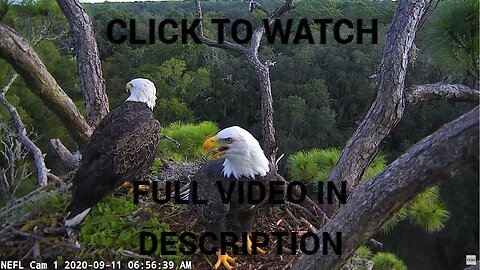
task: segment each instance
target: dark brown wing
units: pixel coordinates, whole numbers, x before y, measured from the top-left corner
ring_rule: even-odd
[[[113,191],[127,179],[133,177],[139,178],[152,163],[160,137],[160,123],[154,119],[152,110],[143,103],[137,102],[126,102],[109,113],[101,122],[95,130],[84,152],[81,164],[73,179],[72,202],[69,207],[70,213],[67,218],[71,218],[96,204],[103,197]]]
[[[222,173],[223,165],[223,159],[217,159],[209,162],[203,165],[197,172],[194,177],[193,181],[195,181],[198,189],[197,193],[199,200],[207,200],[207,204],[190,204],[190,208],[191,210],[199,220],[199,221],[205,225],[207,231],[215,234],[218,240],[220,237],[220,233],[226,231],[225,218],[230,209],[230,204],[223,204],[216,182],[226,180]],[[193,190],[191,181],[190,188],[190,202],[192,202]]]
[[[113,163],[114,173],[117,175],[121,175],[125,178],[137,178],[142,177],[146,170],[152,165],[153,159],[155,156],[156,150],[160,137],[160,123],[156,120],[140,123],[137,125],[134,135],[122,137],[117,143],[115,148],[112,149],[113,157]]]
[[[244,182],[243,189],[244,198],[240,201],[239,194],[239,187],[238,183],[233,190],[231,200],[229,204],[223,204],[219,189],[216,183],[218,181],[222,182],[223,190],[228,190],[231,181],[242,182],[252,181],[252,179],[243,177],[237,180],[233,176],[229,178],[224,177],[222,172],[224,159],[217,159],[204,164],[195,175],[193,180],[196,184],[198,198],[202,200],[207,200],[208,204],[196,204],[190,203],[190,209],[205,226],[208,231],[214,233],[218,240],[221,232],[229,231],[237,233],[248,232],[251,230],[254,218],[259,206],[266,202],[255,205],[247,204],[248,185]],[[266,198],[268,198],[269,192],[268,183],[270,178],[258,176],[254,179],[264,185],[266,193]],[[192,182],[190,185],[190,202],[193,202],[192,198],[193,194]],[[258,194],[254,194],[252,198],[259,198]],[[259,191],[255,187],[252,191],[255,193]],[[238,203],[241,201],[245,203]]]

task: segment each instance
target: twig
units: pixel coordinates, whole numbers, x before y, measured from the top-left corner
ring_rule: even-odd
[[[53,235],[65,235],[66,233],[66,228],[64,227],[58,227],[56,228],[44,228],[43,230],[44,234]]]
[[[383,243],[380,242],[372,238],[372,239],[369,240],[369,243],[374,247],[378,249],[383,249]]]
[[[138,254],[128,250],[125,250],[117,249],[116,253],[120,255],[132,258],[139,260],[139,259],[152,260],[153,260],[153,258],[149,256],[143,255]]]
[[[176,147],[180,147],[180,143],[176,140],[162,133],[161,134],[161,139],[164,139],[171,142],[172,143],[176,145]]]
[[[51,187],[51,185],[47,185],[47,186],[43,188],[39,188],[20,198],[10,203],[6,206],[0,209],[0,220],[5,220],[14,213],[17,213],[20,208],[29,203],[33,204],[34,203],[44,198],[53,196],[63,192],[69,188],[72,184],[68,184],[66,187],[59,187],[56,189],[48,192],[42,193],[45,190]],[[24,215],[19,219],[24,219],[27,217]]]
[[[317,221],[315,220],[319,219],[313,215],[309,210],[297,204],[293,203],[287,201],[286,203],[288,207],[291,207],[301,212],[308,217],[308,219]],[[288,208],[287,209],[288,211]]]
[[[38,235],[30,233],[18,231],[12,228],[10,228],[10,230],[14,235],[26,238],[32,238],[36,240],[40,241],[47,244],[51,246],[55,244],[51,242]]]
[[[18,76],[18,75],[16,72],[10,79],[7,84],[6,84],[2,90],[2,92],[0,94],[1,95],[6,93],[17,78]]]
[[[225,41],[221,44],[216,41],[209,39],[204,36],[203,27],[203,14],[201,5],[200,0],[195,0],[195,8],[197,12],[197,18],[201,20],[200,21],[199,25],[197,28],[197,34],[201,41],[205,44],[209,46],[215,47],[232,50],[242,52],[244,52],[246,48],[238,44],[227,41]]]
[[[9,89],[18,76],[16,72],[11,78],[0,94],[0,103],[2,103],[9,112],[16,126],[20,142],[28,149],[29,149],[34,159],[37,170],[38,186],[43,187],[47,185],[47,173],[48,171],[45,165],[44,157],[41,151],[28,137],[23,123],[18,112],[14,106],[5,98],[5,94]]]
[[[270,11],[269,11],[264,7],[257,2],[256,1],[253,3],[255,6],[255,7],[261,10],[267,14],[268,15],[270,15]]]

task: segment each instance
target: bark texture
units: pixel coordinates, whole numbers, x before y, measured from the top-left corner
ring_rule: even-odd
[[[78,152],[74,154],[71,153],[63,144],[59,139],[55,138],[50,140],[50,142],[53,148],[58,155],[60,159],[67,168],[68,169],[72,170],[78,167],[80,163],[81,158],[81,154]]]
[[[410,87],[405,89],[405,95],[407,107],[431,100],[442,99],[447,99],[456,101],[477,103],[478,104],[480,96],[480,91],[477,89],[473,89],[465,85],[459,84],[453,84],[438,83],[434,84],[430,84],[415,86]]]
[[[6,60],[21,77],[32,92],[39,96],[44,104],[57,115],[73,138],[79,145],[83,145],[87,143],[92,132],[92,130],[73,102],[67,95],[48,71],[39,57],[27,41],[21,37],[13,30],[1,24],[0,25],[0,57]]]
[[[451,177],[454,171],[469,162],[478,162],[479,132],[479,107],[476,108],[455,120],[445,125],[431,135],[425,138],[411,148],[404,154],[376,176],[360,185],[351,195],[345,206],[341,208],[337,215],[324,226],[319,234],[320,238],[323,232],[327,232],[334,236],[336,232],[342,232],[342,255],[335,255],[331,249],[328,255],[322,256],[322,251],[318,251],[315,255],[302,255],[292,270],[317,269],[338,269],[357,248],[368,241],[394,214],[410,200],[427,188]]]
[[[58,5],[68,20],[74,40],[79,77],[84,96],[84,100],[86,105],[87,118],[88,124],[92,127],[96,127],[101,120],[109,111],[109,106],[105,83],[102,73],[97,43],[95,39],[95,35],[91,19],[85,12],[78,0],[57,0]]]
[[[430,4],[431,0],[406,0],[400,2],[387,35],[380,68],[378,89],[377,96],[364,119],[347,143],[336,165],[328,177],[328,181],[333,181],[337,184],[343,181],[347,181],[347,189],[349,195],[358,184],[364,172],[375,156],[382,141],[398,123],[401,119],[405,110],[404,83],[408,62],[409,52],[413,43],[418,25]],[[338,209],[339,205],[334,209],[327,209],[331,217]]]
[[[47,175],[48,171],[45,164],[42,152],[30,139],[27,134],[25,127],[16,109],[5,97],[6,92],[17,78],[19,74],[14,74],[10,80],[0,93],[0,102],[9,112],[11,116],[18,134],[18,140],[28,149],[30,153],[33,157],[37,171],[38,187],[45,187],[47,184]]]

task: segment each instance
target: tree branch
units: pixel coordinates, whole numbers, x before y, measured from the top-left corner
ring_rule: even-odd
[[[17,130],[19,141],[29,150],[33,157],[37,171],[38,186],[43,187],[47,185],[47,173],[48,171],[45,164],[43,155],[41,151],[28,137],[23,123],[20,116],[15,108],[5,97],[6,92],[11,86],[18,76],[19,75],[15,73],[11,78],[7,84],[0,93],[0,102],[9,112],[13,120]]]
[[[470,162],[478,162],[479,132],[479,107],[476,108],[440,128],[436,132],[420,141],[380,173],[371,179],[362,183],[351,195],[345,206],[341,208],[337,215],[324,226],[321,233],[327,232],[333,235],[337,232],[342,232],[342,252],[340,256],[334,254],[332,250],[328,250],[328,255],[323,256],[321,249],[314,255],[302,255],[292,270],[317,269],[339,269],[357,248],[368,241],[391,217],[409,201],[427,188],[451,177],[455,170]],[[307,249],[311,251],[311,246]]]
[[[259,91],[261,99],[262,136],[265,155],[268,157],[272,164],[275,164],[277,146],[275,137],[273,101],[269,71],[269,67],[260,61],[258,57],[258,51],[265,29],[263,22],[258,25],[254,31],[248,47],[244,47],[238,44],[225,41],[224,45],[217,42],[205,38],[203,34],[203,12],[202,12],[200,0],[195,0],[195,8],[197,12],[197,16],[201,21],[196,33],[206,45],[242,52],[253,69],[259,81]],[[270,24],[293,7],[293,0],[285,0],[283,4],[269,14],[267,19]]]
[[[264,23],[263,22],[258,25],[254,31],[247,50],[244,53],[249,63],[252,67],[259,81],[261,101],[262,134],[264,150],[266,155],[273,164],[276,164],[276,156],[277,146],[275,138],[274,118],[273,99],[271,85],[269,66],[261,62],[258,57],[258,49],[261,43],[261,40],[265,31]],[[293,0],[285,0],[283,4],[269,14],[268,19],[269,26],[276,19],[280,18],[286,12],[293,8]]]
[[[378,150],[378,146],[402,118],[405,109],[404,90],[404,84],[409,53],[414,40],[418,24],[432,0],[406,0],[400,2],[387,35],[379,75],[379,82],[377,96],[364,119],[347,143],[338,162],[327,179],[338,184],[342,181],[347,181],[347,189],[350,194],[360,181],[364,172],[373,159]],[[326,209],[331,215],[338,210],[338,204],[331,209]]]
[[[72,169],[77,168],[80,162],[81,158],[81,156],[79,152],[72,154],[62,143],[59,139],[55,138],[54,139],[50,139],[50,142],[55,151],[58,155],[60,159],[65,165],[68,169]]]
[[[253,33],[252,38],[249,43],[248,50],[251,51],[256,54],[258,53],[258,49],[260,45],[261,41],[262,38],[265,31],[264,23],[262,21],[256,28]],[[269,15],[267,19],[270,26],[276,19],[280,18],[284,13],[285,13],[292,9],[294,6],[293,0],[285,0],[283,4],[269,14],[267,13]]]
[[[103,77],[101,67],[97,43],[95,39],[95,35],[91,19],[85,12],[78,0],[57,0],[58,5],[68,20],[74,40],[80,84],[83,91],[86,106],[87,118],[88,122],[91,127],[95,127],[109,111],[109,107],[108,98],[106,92],[105,81]]]
[[[480,91],[477,89],[473,89],[465,85],[459,84],[454,84],[436,83],[434,84],[430,84],[413,86],[405,89],[406,106],[409,107],[429,100],[446,99],[457,101],[465,102],[469,102],[478,104],[480,96]]]
[[[215,41],[205,37],[204,35],[203,28],[203,13],[201,5],[200,0],[196,0],[194,1],[195,7],[195,9],[197,13],[197,17],[200,21],[199,25],[197,28],[197,34],[202,42],[203,43],[207,45],[212,47],[216,47],[230,50],[242,52],[245,51],[245,47],[242,46],[238,44],[227,41],[225,41],[221,44],[218,43],[218,41]]]
[[[83,145],[87,143],[92,132],[91,128],[86,121],[73,102],[67,95],[48,71],[45,66],[36,53],[27,41],[21,37],[13,30],[1,24],[0,25],[0,57],[5,59],[22,78],[31,91],[37,95],[47,107],[57,115],[73,138],[79,145]]]

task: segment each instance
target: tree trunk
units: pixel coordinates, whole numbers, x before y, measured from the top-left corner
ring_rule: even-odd
[[[81,88],[83,91],[88,123],[91,127],[95,127],[109,111],[109,107],[108,98],[106,92],[105,81],[103,77],[100,62],[97,43],[95,39],[95,35],[91,19],[85,12],[78,0],[57,0],[57,3],[69,22],[72,33],[75,46],[76,56]]]
[[[14,30],[0,24],[0,57],[5,59],[22,78],[31,91],[41,98],[43,103],[59,117],[72,137],[79,145],[83,145],[87,143],[92,132],[92,130],[73,102],[62,89],[51,75],[36,53],[26,40],[16,34]]]
[[[327,179],[338,184],[342,181],[346,181],[349,195],[359,183],[365,171],[377,153],[380,144],[401,119],[405,110],[404,85],[409,53],[413,43],[419,22],[429,6],[431,0],[405,0],[400,2],[387,35],[380,71],[380,78],[377,96],[375,100],[364,119],[347,143],[336,165]],[[338,204],[332,209],[326,209],[331,217],[338,209]]]
[[[332,250],[328,250],[328,255],[322,255],[322,249],[313,255],[303,255],[291,270],[320,269],[339,269],[357,248],[365,243],[400,209],[413,198],[427,188],[451,177],[458,168],[470,162],[478,162],[479,132],[479,106],[471,111],[444,126],[412,147],[404,154],[376,176],[360,185],[351,195],[346,205],[342,207],[335,217],[324,226],[319,234],[320,238],[323,232],[327,232],[334,236],[336,232],[342,232],[342,255],[335,255]],[[307,249],[311,250],[311,246]]]
[[[274,117],[273,100],[270,77],[270,72],[269,67],[259,61],[258,56],[251,54],[245,54],[257,77],[259,81],[259,88],[261,99],[261,107],[262,129],[262,134],[264,150],[265,154],[270,161],[274,164],[276,159],[277,144],[275,138]]]

